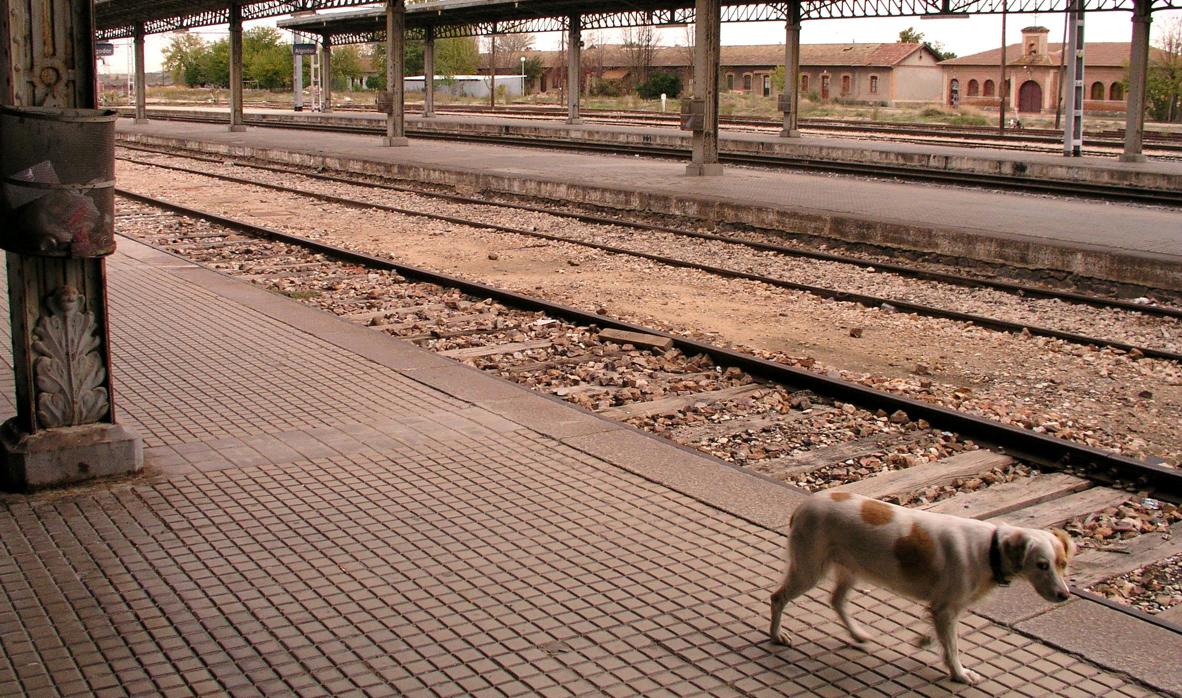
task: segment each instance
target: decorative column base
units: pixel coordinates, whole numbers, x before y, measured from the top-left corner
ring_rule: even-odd
[[[9,491],[29,491],[105,477],[135,473],[143,468],[143,451],[141,438],[120,425],[107,423],[49,429],[31,435],[23,433],[11,419],[0,427],[0,443],[3,447],[0,486]]]
[[[687,165],[686,172],[686,176],[720,176],[724,174],[724,169],[722,165],[717,163],[712,163],[708,164],[691,164]]]
[[[246,125],[232,125],[228,128],[230,132],[239,133],[248,131]]]
[[[576,117],[577,118],[568,118],[565,122],[569,125],[582,125],[584,121],[580,118]]]
[[[782,138],[799,138],[800,134],[799,130],[792,129],[792,130],[785,129],[780,132],[779,137]]]
[[[409,139],[406,137],[386,137],[382,140],[385,147],[405,147],[409,146]]]
[[[1146,162],[1147,160],[1146,156],[1142,154],[1121,154],[1118,161],[1132,163],[1139,163]]]
[[[133,120],[136,125],[144,125],[149,123],[149,120],[146,118],[137,118]]]

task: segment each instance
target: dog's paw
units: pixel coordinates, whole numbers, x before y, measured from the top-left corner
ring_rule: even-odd
[[[787,632],[783,631],[775,634],[771,634],[769,637],[771,642],[777,645],[787,646],[791,645],[789,636]]]
[[[985,680],[981,675],[971,670],[964,669],[962,674],[958,675],[952,675],[952,680],[963,684],[974,685],[981,683]]]

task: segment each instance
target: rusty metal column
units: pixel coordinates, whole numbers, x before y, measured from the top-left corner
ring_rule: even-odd
[[[581,30],[581,15],[576,14],[568,16],[568,43],[569,47],[567,88],[568,108],[567,124],[576,125],[581,123],[581,116],[580,112],[582,72],[581,67],[581,51],[582,47]]]
[[[687,176],[710,176],[721,175],[723,171],[718,159],[719,89],[721,9],[720,0],[696,0],[694,80],[694,97],[690,112],[693,125],[691,164],[687,166]]]
[[[145,43],[144,26],[142,22],[137,22],[135,26],[134,44],[135,62],[134,68],[135,72],[136,99],[135,106],[135,124],[148,124],[146,113],[146,85],[145,62]]]
[[[322,93],[322,112],[332,112],[332,79],[333,79],[331,62],[332,54],[332,48],[331,37],[327,36],[323,36],[322,49],[321,71]]]
[[[1130,62],[1130,74],[1127,100],[1125,146],[1120,160],[1126,162],[1141,162],[1146,159],[1142,152],[1146,102],[1146,87],[1148,63],[1151,15],[1151,0],[1134,0],[1132,40]]]
[[[230,91],[230,124],[229,131],[234,132],[242,132],[246,130],[243,117],[243,58],[241,6],[233,2],[230,6],[229,36],[230,50],[230,64],[229,69]]]
[[[52,187],[53,182],[67,181],[81,162],[112,173],[114,169],[114,144],[82,139],[63,159],[38,142],[56,118],[74,134],[110,117],[92,111],[79,114],[57,110],[93,109],[98,105],[91,0],[0,0],[0,103],[14,109],[40,109],[36,118],[14,117],[15,111],[0,115],[6,122],[0,132],[0,176],[8,177],[44,157],[44,162],[27,169],[29,179],[45,181],[52,193],[23,191],[19,207],[7,193],[0,205],[0,223],[6,255],[17,416],[0,427],[0,483],[7,489],[26,490],[109,475],[135,472],[142,467],[141,439],[116,424],[111,368],[105,258],[97,255],[113,250],[113,233],[109,248],[85,250],[79,237],[102,234],[101,217],[112,213],[95,212],[95,204],[104,205],[93,188],[88,194]],[[68,229],[75,234],[64,249],[53,239],[55,256],[14,249],[22,242],[41,240],[34,217],[60,209],[65,202],[74,216]],[[8,161],[15,152],[22,162]],[[37,204],[52,197],[56,200],[46,205]],[[58,381],[63,371],[70,379]]]
[[[425,32],[424,59],[424,105],[423,118],[431,118],[435,116],[434,106],[435,86],[435,27],[426,27]]]
[[[789,16],[786,26],[786,52],[784,89],[780,98],[781,102],[780,107],[784,115],[784,126],[780,136],[784,138],[798,138],[800,134],[798,128],[799,109],[801,12],[799,0],[793,0],[788,5]]]
[[[387,133],[384,145],[391,147],[403,147],[409,144],[405,134],[404,73],[405,29],[405,0],[386,0],[387,44],[386,48],[387,58],[387,91],[390,96],[391,109],[387,117]]]

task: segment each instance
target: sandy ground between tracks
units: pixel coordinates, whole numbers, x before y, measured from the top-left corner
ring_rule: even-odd
[[[410,263],[651,324],[655,324],[761,351],[816,359],[820,366],[848,372],[849,377],[924,399],[971,409],[995,417],[1138,455],[1154,455],[1176,464],[1182,455],[1182,369],[1166,362],[1131,358],[1053,341],[998,333],[943,320],[922,318],[820,299],[751,282],[729,280],[584,248],[386,213],[351,209],[261,190],[251,192],[187,175],[120,163],[120,185],[305,235],[324,238]],[[851,328],[862,328],[862,338],[850,337]]]

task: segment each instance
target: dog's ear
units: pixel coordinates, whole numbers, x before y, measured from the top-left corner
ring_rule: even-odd
[[[1000,539],[1000,546],[1003,560],[1012,572],[1020,572],[1023,568],[1026,555],[1030,542],[1029,537],[1020,529],[1015,528]]]
[[[1073,540],[1067,532],[1061,529],[1050,529],[1051,533],[1062,543],[1065,556],[1068,561],[1074,556],[1077,551],[1077,547]]]

